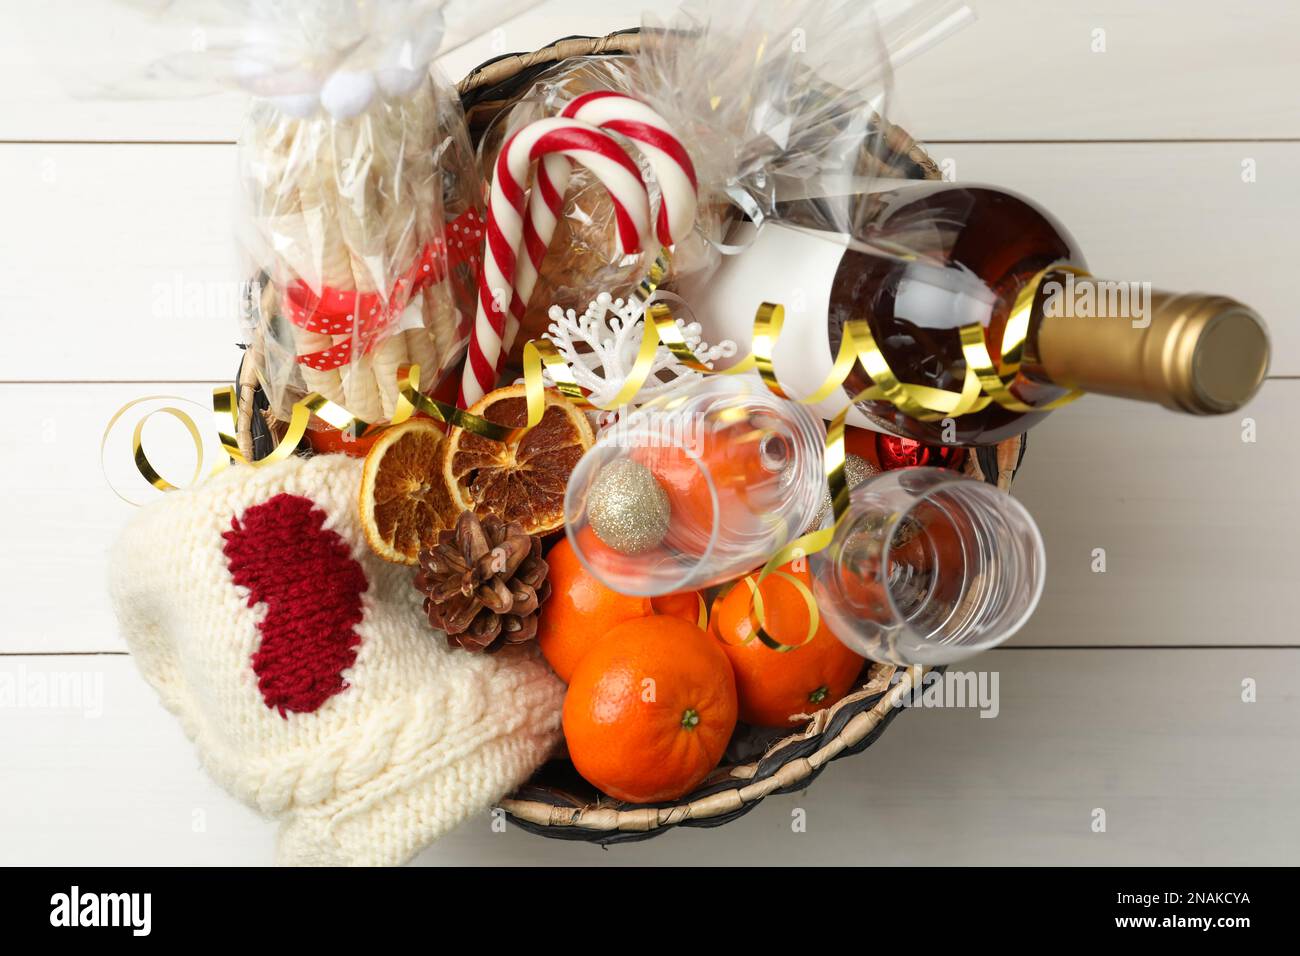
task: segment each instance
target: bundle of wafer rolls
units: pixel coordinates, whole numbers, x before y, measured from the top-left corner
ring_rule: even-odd
[[[377,96],[362,113],[342,119],[319,112],[300,119],[269,103],[253,108],[243,140],[242,178],[247,206],[243,220],[250,271],[264,283],[249,322],[259,378],[277,418],[286,418],[294,401],[313,391],[339,403],[368,423],[390,419],[398,398],[398,368],[410,362],[421,366],[421,388],[431,388],[463,355],[473,297],[476,260],[481,251],[481,189],[459,104],[451,90],[426,79],[411,93],[398,97]]]

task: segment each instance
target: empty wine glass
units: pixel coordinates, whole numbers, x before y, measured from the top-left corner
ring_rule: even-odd
[[[885,472],[853,488],[849,508],[830,546],[810,557],[818,606],[831,630],[849,647],[872,660],[903,665],[938,665],[954,662],[1004,642],[1033,614],[1046,579],[1043,541],[1032,518],[1018,501],[984,482],[941,469],[918,467]]]
[[[773,395],[757,376],[705,376],[681,394],[646,404],[604,432],[571,474],[565,496],[566,532],[581,562],[606,585],[625,594],[654,596],[708,586],[747,573],[800,534],[819,512],[823,491],[822,459],[825,436],[824,423],[804,407]]]

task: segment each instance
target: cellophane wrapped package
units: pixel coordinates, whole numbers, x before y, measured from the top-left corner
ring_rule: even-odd
[[[103,86],[102,95],[117,97],[188,97],[232,88],[252,95],[239,143],[239,237],[248,279],[241,317],[247,371],[255,372],[276,419],[287,419],[295,402],[312,392],[334,401],[366,423],[384,423],[397,405],[399,368],[418,363],[422,391],[434,388],[462,359],[474,310],[476,260],[482,252],[484,191],[456,90],[433,64],[439,49],[488,31],[526,6],[528,0],[122,0],[116,5],[147,13],[166,53],[142,69]]]
[[[422,390],[431,390],[463,357],[474,307],[476,269],[483,236],[483,188],[456,90],[430,63],[445,34],[442,0],[311,0],[295,3],[243,0],[251,6],[242,47],[241,83],[256,94],[241,135],[239,173],[241,201],[239,237],[250,281],[243,319],[250,356],[275,418],[286,419],[294,402],[313,392],[335,401],[364,422],[384,422],[392,416],[399,397],[399,369],[418,364]]]
[[[358,115],[339,117],[319,112],[300,118],[263,99],[250,112],[241,143],[240,181],[244,206],[240,236],[255,294],[248,296],[245,333],[274,415],[285,419],[293,402],[313,391],[337,402],[368,423],[390,418],[398,398],[398,369],[411,362],[420,365],[422,388],[434,385],[462,357],[474,304],[474,272],[482,241],[482,192],[459,103],[451,86],[432,75],[398,95],[377,95]]]
[[[601,291],[618,298],[629,297],[648,267],[645,251],[625,255],[618,244],[615,207],[599,180],[585,166],[574,164],[561,212],[508,358],[518,366],[524,344],[546,331],[549,322],[548,311],[554,305],[581,313]],[[636,57],[627,55],[600,55],[566,59],[542,73],[511,107],[492,121],[479,144],[479,164],[485,175],[493,169],[498,152],[511,135],[534,120],[558,115],[565,105],[585,93],[604,89],[640,97]],[[731,212],[725,204],[714,201],[698,205],[694,230],[674,247],[668,280],[709,268],[718,254],[724,216]],[[629,150],[629,155],[641,168],[652,203],[659,203],[659,191],[642,151]]]
[[[887,119],[894,67],[942,39],[972,18],[969,8],[959,0],[688,0],[668,15],[646,14],[636,55],[569,58],[541,74],[510,110],[501,113],[479,145],[481,169],[490,170],[502,142],[527,122],[555,114],[579,95],[599,89],[625,93],[648,102],[669,122],[693,161],[699,184],[699,206],[694,232],[673,247],[668,282],[705,276],[724,256],[742,251],[726,244],[727,225],[742,217],[758,223],[780,219],[796,206],[802,223],[851,234],[864,183],[888,168],[893,141]],[[523,343],[545,331],[552,304],[580,312],[600,291],[626,298],[646,272],[655,249],[623,256],[615,240],[615,206],[589,171],[575,167],[559,222],[511,353],[516,362]],[[656,184],[641,154],[635,150],[654,205],[658,202]]]

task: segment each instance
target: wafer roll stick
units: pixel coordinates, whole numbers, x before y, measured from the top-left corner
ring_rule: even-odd
[[[412,361],[408,351],[406,333],[395,327],[371,352],[372,369],[382,406],[382,415],[384,420],[391,419],[399,399],[398,371],[404,365]],[[419,309],[419,302],[410,302],[408,309]]]
[[[452,359],[463,317],[457,308],[449,283],[443,282],[426,289],[424,293],[423,312],[424,326],[431,337],[439,357],[437,368],[442,369],[449,365]]]
[[[401,334],[404,339],[409,361],[421,367],[421,377],[431,379],[441,367],[443,360],[443,353],[439,347],[434,329],[430,327],[429,322],[431,305],[430,300],[431,290],[426,289],[410,304],[402,322],[403,328]]]
[[[417,150],[413,154],[406,150],[400,158],[400,175],[393,176],[393,188],[383,195],[385,220],[388,225],[388,244],[394,262],[400,264],[424,259],[427,250],[440,247],[446,217],[443,206],[442,183],[434,150]],[[432,286],[426,287],[402,306],[400,320],[396,316],[391,334],[401,341],[407,360],[420,366],[422,380],[434,381],[452,343],[440,341],[435,329],[426,322]],[[395,121],[408,138],[418,143],[434,143],[437,136],[437,110],[432,84],[425,84],[394,111]],[[428,273],[436,266],[446,271],[445,253],[442,261],[424,261],[424,273],[415,277],[422,281],[429,281]],[[387,385],[381,379],[381,390]]]
[[[303,391],[315,391],[338,403],[343,396],[340,376],[336,369],[319,369],[298,363],[296,358],[331,348],[335,340],[322,331],[303,328],[297,321],[298,309],[286,306],[285,299],[290,290],[302,285],[303,289],[320,289],[323,268],[319,251],[323,242],[322,199],[310,185],[303,191],[302,183],[312,178],[313,145],[304,123],[268,116],[265,122],[255,123],[249,132],[245,152],[256,161],[247,161],[244,168],[256,238],[254,252],[256,268],[269,277],[269,287],[275,292],[276,308],[262,310],[264,359],[275,383],[270,392],[283,399],[285,385],[301,377]],[[276,415],[288,414],[286,408],[276,407]],[[289,321],[271,323],[278,314]]]
[[[373,350],[365,346],[371,345],[362,337],[353,333],[351,340],[353,344],[350,362],[341,368],[346,407],[356,416],[367,422],[374,422],[383,418],[383,407],[373,365]],[[354,276],[369,280],[365,267],[353,259]],[[357,288],[359,293],[373,292],[373,289]]]
[[[297,196],[308,248],[307,261],[301,263],[296,276],[318,297],[330,290],[341,292],[355,291],[350,259],[343,245],[336,217],[327,202],[317,168],[317,161],[305,160],[297,173]],[[302,363],[302,375],[308,391],[314,391],[335,402],[345,402],[341,373],[336,369],[318,369]],[[342,336],[331,336],[307,330],[295,321],[291,321],[297,356],[302,357],[330,348],[342,340]]]
[[[332,124],[322,152],[323,166],[329,172],[321,190],[333,200],[341,241],[347,253],[357,298],[355,312],[349,316],[352,346],[349,363],[342,369],[345,403],[352,413],[366,421],[377,421],[384,417],[379,385],[375,378],[374,349],[388,320],[389,286],[394,270],[387,254],[385,225],[380,214],[379,183],[387,171],[382,145],[376,141],[376,124],[368,114],[350,122]]]

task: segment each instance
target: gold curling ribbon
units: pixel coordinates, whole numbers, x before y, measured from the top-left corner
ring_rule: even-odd
[[[1017,399],[1010,389],[1019,368],[1033,310],[1043,280],[1052,272],[1088,273],[1064,263],[1043,268],[1023,286],[1009,313],[999,351],[1004,364],[995,363],[988,351],[982,325],[974,322],[958,329],[967,367],[960,393],[901,382],[893,372],[864,319],[847,321],[839,350],[828,377],[812,395],[794,401],[815,405],[830,397],[844,383],[855,364],[860,364],[874,383],[851,398],[828,425],[823,467],[832,501],[832,525],[798,537],[772,555],[761,569],[756,582],[750,582],[754,597],[750,612],[759,640],[776,650],[792,649],[770,637],[763,628],[764,617],[759,585],[788,563],[823,550],[831,544],[849,506],[850,491],[845,475],[844,429],[848,412],[860,401],[884,400],[917,420],[941,420],[982,410],[992,401],[1009,410],[1020,412],[1053,410],[1078,398],[1083,393],[1074,391],[1043,405],[1032,406]],[[784,321],[783,306],[764,302],[757,309],[751,354],[727,371],[756,368],[769,389],[781,397],[790,398],[777,380],[772,355]],[[819,617],[813,594],[802,582],[787,575],[799,590],[811,612],[806,644],[817,632]],[[662,319],[654,319],[662,337]]]
[[[1071,273],[1077,276],[1088,276],[1086,271],[1069,265],[1061,264],[1046,267],[1038,272],[1019,292],[1006,322],[1000,353],[1002,360],[1000,366],[994,362],[986,346],[981,326],[974,324],[962,326],[960,335],[968,370],[973,369],[984,391],[1001,406],[1014,412],[1039,412],[1052,410],[1074,401],[1084,393],[1076,389],[1054,400],[1040,405],[1030,405],[1017,399],[1010,391],[1010,384],[1019,370],[1034,306],[1040,286],[1048,274],[1055,272]]]
[[[223,450],[231,461],[255,467],[263,467],[283,460],[293,455],[306,432],[310,420],[313,415],[342,432],[349,432],[355,437],[362,435],[370,425],[354,416],[346,408],[316,393],[310,393],[293,406],[285,436],[266,457],[252,461],[246,459],[240,450],[234,433],[237,429],[237,403],[234,389],[229,386],[213,389],[212,408],[218,434]],[[229,430],[224,426],[228,418]]]
[[[202,435],[193,417],[177,407],[167,406],[148,412],[136,422],[132,439],[133,460],[140,474],[160,492],[191,486],[222,469],[231,461],[254,467],[264,467],[286,459],[295,453],[314,415],[339,431],[359,438],[374,429],[402,424],[418,411],[431,418],[497,441],[513,441],[537,423],[545,412],[544,395],[534,420],[532,406],[527,424],[520,428],[510,428],[423,394],[419,391],[420,370],[418,365],[406,365],[398,369],[399,401],[388,425],[374,426],[352,414],[347,408],[316,393],[311,393],[293,405],[285,435],[270,453],[262,458],[250,461],[240,451],[236,437],[238,412],[235,389],[228,386],[213,389],[212,413],[218,438],[225,454],[211,469],[206,469]],[[187,429],[196,450],[196,463],[193,475],[186,484],[178,486],[163,478],[150,460],[143,446],[142,435],[145,424],[154,414],[167,414],[179,420]],[[115,412],[105,427],[100,444],[101,468],[107,473],[103,458],[110,434],[119,421],[134,408],[151,401],[175,401],[198,406],[193,401],[173,396],[148,396],[127,403]],[[109,486],[119,498],[132,504],[139,504],[124,496],[109,479]]]
[[[419,390],[419,365],[401,366],[398,371],[399,401],[388,426],[402,424],[418,410],[433,419],[465,430],[491,440],[504,442],[513,441],[540,421],[545,410],[544,400],[534,419],[530,404],[528,421],[525,426],[518,428],[504,426],[445,402],[427,396]]]
[[[799,578],[785,571],[775,570],[768,572],[766,568],[756,581],[753,575],[746,575],[742,580],[749,589],[751,598],[749,617],[751,625],[750,634],[741,642],[741,646],[757,640],[770,649],[782,653],[793,651],[810,642],[817,633],[820,617],[815,598],[810,589]],[[763,580],[770,576],[785,579],[795,587],[805,604],[809,617],[810,624],[804,639],[796,644],[785,644],[772,637],[765,629],[765,609],[760,587]],[[725,637],[718,636],[726,644]]]
[[[164,492],[195,484],[206,474],[213,474],[225,467],[225,461],[219,461],[210,470],[205,468],[204,445],[200,431],[193,417],[177,406],[164,406],[147,412],[136,421],[132,437],[132,457],[138,471],[154,489]],[[176,419],[185,427],[193,442],[196,452],[195,466],[191,477],[184,485],[178,486],[164,478],[151,463],[143,447],[143,430],[148,421],[156,414],[165,414]],[[122,500],[133,505],[140,504],[125,496],[108,478],[105,457],[107,442],[114,427],[131,410],[149,402],[162,401],[179,402],[201,408],[199,404],[179,396],[155,395],[138,398],[127,403],[117,410],[106,425],[102,435],[99,449],[101,468],[112,492]]]
[[[908,416],[927,422],[982,411],[992,401],[1015,412],[1048,411],[1080,397],[1077,390],[1048,403],[1032,407],[1016,398],[1010,389],[1020,366],[1034,304],[1044,278],[1052,272],[1089,273],[1067,264],[1050,265],[1037,273],[1021,288],[1005,323],[999,363],[990,356],[979,322],[958,329],[967,367],[960,392],[902,382],[894,373],[864,319],[848,320],[831,370],[822,385],[806,398],[791,398],[778,381],[772,356],[784,326],[785,310],[780,304],[763,302],[756,311],[749,355],[726,369],[716,371],[698,360],[688,345],[667,303],[655,297],[672,261],[669,250],[662,247],[634,294],[645,306],[642,336],[634,366],[617,394],[603,406],[591,403],[553,343],[543,338],[526,342],[522,356],[528,416],[523,428],[508,428],[420,393],[418,364],[399,369],[399,404],[388,426],[401,424],[417,412],[495,441],[512,441],[541,421],[545,411],[544,369],[550,372],[556,392],[581,407],[612,409],[628,404],[647,381],[661,342],[683,367],[705,374],[739,375],[755,369],[769,390],[780,397],[811,406],[827,400],[846,380],[857,363],[874,383],[851,398],[832,421],[827,431],[824,468],[832,500],[833,525],[802,535],[778,550],[764,565],[755,581],[746,576],[753,598],[750,611],[755,637],[774,650],[790,651],[812,640],[820,623],[814,595],[802,581],[778,568],[827,548],[850,505],[845,473],[844,427],[849,410],[861,401],[887,401]],[[313,414],[340,431],[359,437],[373,427],[341,406],[313,392],[294,405],[287,433],[268,456],[250,463],[240,452],[234,435],[237,411],[233,387],[214,389],[213,408],[222,447],[229,459],[260,468],[294,454]],[[791,581],[807,605],[810,619],[807,634],[801,644],[787,645],[766,634],[760,586],[773,573]],[[203,443],[195,421],[179,408],[165,407],[144,415],[133,430],[133,454],[138,471],[158,490],[175,490],[152,466],[141,444],[143,425],[153,414],[168,413],[184,424],[195,443],[197,458],[191,485],[203,476]],[[101,441],[101,461],[110,430],[130,409],[150,400],[169,400],[169,396],[155,396],[131,401],[112,416]],[[707,611],[701,598],[701,620],[707,622]]]

